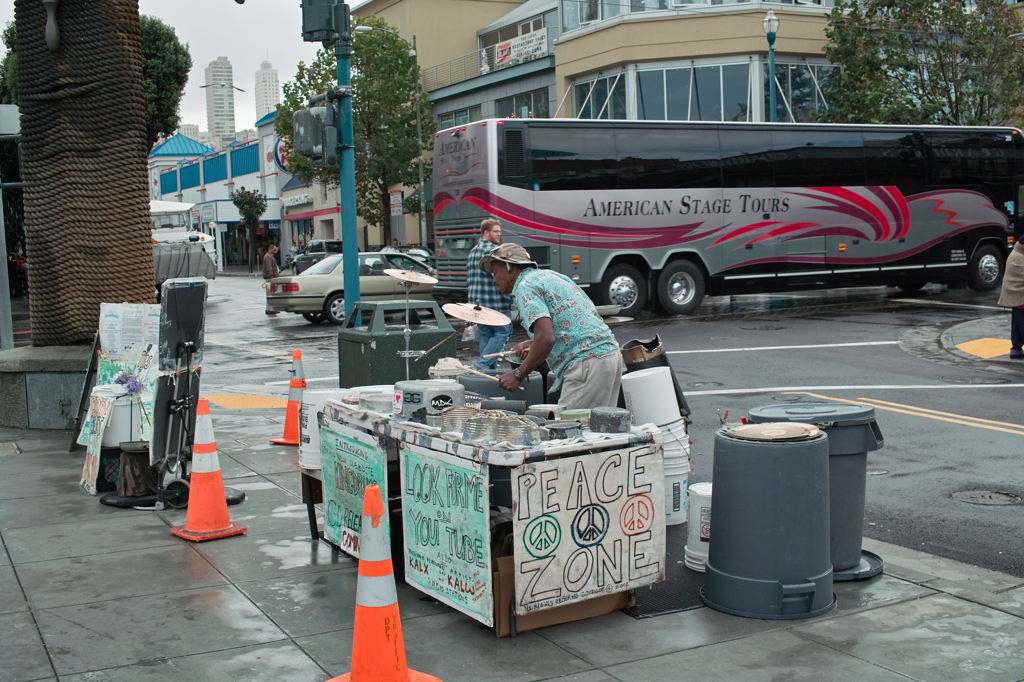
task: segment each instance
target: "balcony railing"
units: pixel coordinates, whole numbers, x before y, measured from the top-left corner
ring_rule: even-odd
[[[429,92],[519,64],[525,63],[553,54],[553,43],[558,34],[557,27],[547,27],[533,33],[546,35],[536,36],[529,34],[485,48],[423,70],[423,91]]]

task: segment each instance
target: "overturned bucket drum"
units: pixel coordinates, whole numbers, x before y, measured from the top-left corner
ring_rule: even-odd
[[[829,550],[829,478],[828,437],[815,426],[797,423],[770,423],[739,426],[717,431],[715,438],[712,503],[714,522],[701,597],[708,606],[733,615],[769,619],[792,619],[812,617],[828,612],[836,606]]]

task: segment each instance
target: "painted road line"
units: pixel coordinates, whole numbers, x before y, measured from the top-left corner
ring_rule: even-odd
[[[206,399],[222,408],[229,409],[263,409],[286,408],[288,403],[286,399],[250,394],[223,394],[219,395],[203,395]]]
[[[963,307],[986,310],[991,310],[998,311],[1009,314],[1010,309],[997,306],[989,306],[951,302],[938,301],[918,299],[893,299],[894,302],[920,304],[925,304],[942,306]]]
[[[306,379],[306,383],[314,382],[331,381],[335,381],[339,380],[339,376],[335,375],[330,377],[312,378]],[[271,385],[286,385],[290,383],[290,379],[281,381],[264,382],[264,385],[270,386]]]
[[[958,418],[994,425],[1007,427],[1024,430],[1024,424],[1019,424],[1002,422],[971,417],[963,415],[938,411],[909,405],[888,402],[875,399],[868,399],[866,398],[862,400],[869,401],[874,404],[914,410],[920,412],[933,414],[942,416]]]
[[[862,342],[842,343],[775,346],[730,348],[712,349],[667,351],[667,354],[689,354],[735,352],[808,349],[825,348],[835,348],[852,347],[898,345],[899,341],[878,341],[874,342]]]
[[[908,410],[894,408],[872,403],[870,399],[862,398],[855,400],[847,400],[804,391],[790,392],[791,393],[801,393],[820,399],[857,405],[870,404],[877,409],[951,423],[1024,436],[1024,426],[1018,427],[1020,429],[1011,429],[988,425],[971,421],[965,419],[974,419],[969,417],[958,419],[949,418],[925,413],[915,408]]]
[[[703,391],[684,390],[685,395],[689,396],[706,395],[737,395],[763,393],[808,393],[812,391],[841,391],[854,390],[858,391],[873,390],[916,390],[939,389],[981,389],[1004,388],[1024,388],[1024,383],[1012,384],[958,385],[939,384],[935,385],[886,385],[830,386],[802,386],[749,388],[735,389],[723,389]]]

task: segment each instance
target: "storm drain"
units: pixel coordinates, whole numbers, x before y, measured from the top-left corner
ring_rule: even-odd
[[[1019,504],[1022,500],[1021,496],[1011,493],[995,491],[982,491],[966,491],[955,493],[951,496],[956,500],[970,504],[992,506],[1002,506]]]
[[[21,453],[17,446],[15,442],[0,442],[0,456],[4,456],[15,455]]]
[[[684,564],[684,550],[687,537],[687,524],[666,526],[666,563],[665,580],[650,586],[639,588],[634,591],[634,603],[624,611],[635,618],[653,617],[692,609],[704,606],[698,593],[704,582],[704,574],[687,569]]]

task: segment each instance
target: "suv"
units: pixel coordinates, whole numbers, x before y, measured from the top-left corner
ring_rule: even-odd
[[[408,246],[404,245],[399,247],[390,246],[386,246],[381,249],[381,253],[401,253],[411,256],[420,261],[425,263],[429,268],[436,268],[436,257],[433,251],[428,248],[417,245]]]
[[[296,256],[291,265],[293,273],[297,275],[323,259],[329,255],[338,255],[342,253],[342,240],[311,240]]]

